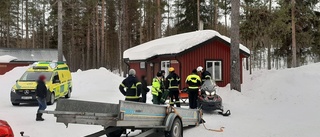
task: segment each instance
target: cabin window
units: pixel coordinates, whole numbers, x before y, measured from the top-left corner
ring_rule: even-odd
[[[140,62],[140,69],[145,69],[146,66],[144,65],[147,63],[143,62]]]
[[[216,81],[222,81],[222,61],[206,61],[206,71],[210,72],[212,76],[211,77]]]
[[[164,70],[165,72],[165,78],[169,73],[169,71],[168,70],[170,66],[170,61],[161,61],[161,70]]]

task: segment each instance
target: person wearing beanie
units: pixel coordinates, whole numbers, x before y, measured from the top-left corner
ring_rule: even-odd
[[[197,75],[197,71],[195,68],[190,75],[186,78],[186,82],[188,85],[188,90],[187,88],[188,92],[189,100],[189,105],[190,109],[196,109],[197,107],[197,101],[199,92],[199,88],[201,85],[201,78]]]
[[[128,74],[130,75],[125,79],[122,82],[119,86],[119,89],[121,93],[125,96],[125,100],[128,101],[130,101],[139,102],[140,98],[141,90],[141,84],[135,76],[136,75],[136,71],[134,69],[130,69]]]
[[[35,92],[36,92],[36,96],[38,103],[39,107],[37,111],[36,117],[36,121],[44,121],[44,119],[42,117],[42,113],[38,112],[41,110],[45,110],[47,106],[47,100],[46,102],[47,92],[47,88],[45,82],[46,78],[45,75],[40,75],[37,81],[37,84]]]
[[[170,102],[170,106],[174,106],[175,103],[176,105],[176,107],[180,107],[179,94],[180,77],[176,74],[173,67],[170,67],[169,70],[170,74],[166,77],[166,89],[169,89]],[[175,102],[174,100],[175,98]]]
[[[130,69],[128,73],[130,75],[135,76],[136,75],[136,71],[134,69]]]
[[[157,73],[156,78],[153,79],[151,92],[153,96],[152,102],[154,103],[152,104],[156,104],[160,105],[161,103],[162,92],[164,92],[161,89],[162,84],[162,80],[163,76],[161,72],[161,71]]]

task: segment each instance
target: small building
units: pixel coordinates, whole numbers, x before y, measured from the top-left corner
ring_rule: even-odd
[[[177,74],[181,76],[182,82],[180,89],[187,86],[184,81],[191,72],[199,66],[201,66],[212,74],[218,86],[223,87],[230,83],[230,38],[221,35],[217,32],[213,30],[201,30],[203,31],[198,31],[180,34],[158,39],[136,46],[126,50],[123,55],[124,60],[129,67],[135,69],[139,79],[143,75],[147,76],[148,80],[148,84],[151,84],[152,79],[158,71],[165,70],[168,76],[168,67],[174,67]],[[240,44],[240,56],[239,60],[241,65],[243,58],[248,58],[250,54],[250,50],[244,46]],[[242,66],[241,68],[241,78],[242,76]]]
[[[16,67],[21,66],[27,66],[34,63],[34,62],[43,61],[56,61],[58,58],[58,50],[56,49],[35,49],[17,48],[0,48],[0,75],[2,75]],[[65,57],[64,60],[65,62]]]

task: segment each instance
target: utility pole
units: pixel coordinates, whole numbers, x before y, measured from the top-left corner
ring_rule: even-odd
[[[62,41],[63,43],[62,39],[63,41],[62,36],[62,24],[63,26],[62,21],[62,2],[61,0],[57,0],[58,2],[58,61],[63,61],[63,52]]]
[[[291,0],[292,7],[291,11],[292,21],[292,65],[293,69],[295,67],[297,67],[296,54],[296,34],[295,19],[295,0]]]
[[[202,29],[199,27],[201,27],[200,22],[200,0],[197,0],[197,16],[198,30]]]

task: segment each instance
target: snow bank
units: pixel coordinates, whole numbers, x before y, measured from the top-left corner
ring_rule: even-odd
[[[0,56],[0,63],[8,63],[12,61],[17,59],[18,58],[8,55],[4,55]]]
[[[126,50],[124,53],[123,58],[127,58],[131,60],[144,60],[151,57],[158,55],[172,54],[176,54],[186,50],[195,46],[203,42],[215,37],[219,37],[229,43],[231,42],[230,38],[224,36],[213,30],[200,30],[202,31],[197,31],[186,33],[179,34],[162,38],[156,39],[134,47]],[[240,44],[240,49],[249,54],[250,54],[250,50],[244,46]]]
[[[81,71],[74,73],[72,73],[73,83],[73,90],[75,94],[73,94],[73,98],[75,98],[85,100],[91,100],[93,101],[118,103],[120,99],[124,99],[123,95],[121,94],[119,90],[119,86],[123,79],[123,78],[116,74],[115,74],[104,68],[99,68],[101,69],[94,69],[85,71]]]

